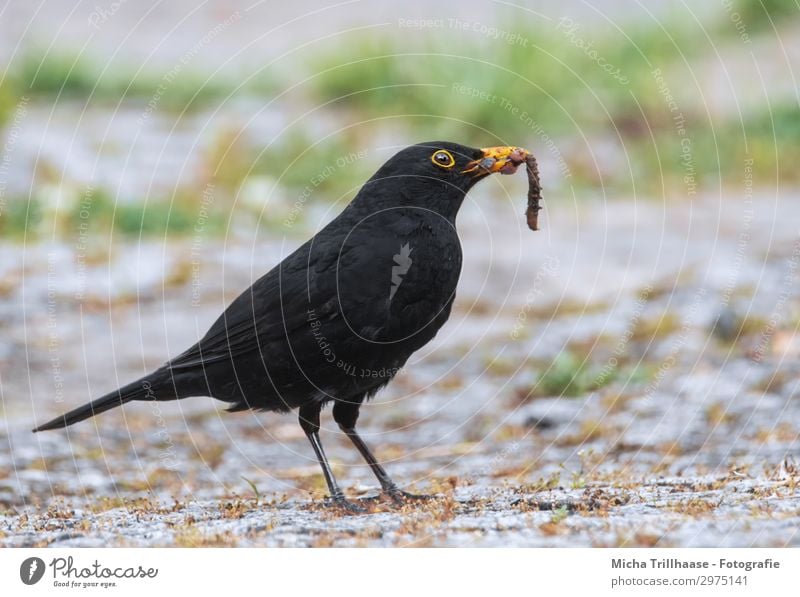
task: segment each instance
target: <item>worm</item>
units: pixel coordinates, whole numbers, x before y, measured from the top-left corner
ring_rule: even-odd
[[[527,208],[525,212],[528,226],[531,230],[535,231],[539,230],[538,219],[538,215],[541,208],[540,204],[541,198],[541,189],[540,180],[537,162],[534,156],[529,154],[525,161],[527,173],[528,181]]]

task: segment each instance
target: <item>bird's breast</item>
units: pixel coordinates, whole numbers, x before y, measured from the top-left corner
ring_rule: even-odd
[[[283,351],[286,377],[294,379],[295,369],[301,369],[310,386],[345,395],[353,395],[384,383],[400,369],[412,353],[430,341],[449,317],[461,268],[461,247],[455,228],[447,221],[433,214],[416,211],[406,212],[385,210],[336,227],[335,234],[321,235],[303,247],[292,260],[304,275],[286,274],[279,285],[284,313],[290,315],[284,327],[289,346]],[[271,373],[279,365],[271,356]]]
[[[337,285],[342,315],[355,331],[376,342],[389,343],[409,342],[414,345],[428,341],[448,318],[460,273],[462,257],[459,239],[452,223],[436,214],[415,210],[408,214],[381,213],[365,219],[354,227],[343,243],[337,270]]]

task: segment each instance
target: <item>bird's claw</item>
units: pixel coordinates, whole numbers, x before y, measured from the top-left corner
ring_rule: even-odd
[[[416,494],[407,492],[395,487],[383,491],[384,495],[388,496],[395,504],[402,505],[410,501],[429,501],[435,498],[434,496],[425,494]]]
[[[343,495],[329,496],[325,501],[325,505],[328,507],[341,509],[351,514],[360,514],[365,513],[369,510],[361,506],[348,500]]]

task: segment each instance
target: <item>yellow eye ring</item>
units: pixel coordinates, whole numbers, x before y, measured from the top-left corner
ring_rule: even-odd
[[[440,149],[433,153],[431,157],[431,161],[436,165],[442,168],[448,169],[454,166],[455,160],[452,155],[448,151]]]

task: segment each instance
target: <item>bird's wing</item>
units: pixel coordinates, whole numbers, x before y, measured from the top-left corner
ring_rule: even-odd
[[[372,338],[379,334],[388,317],[389,284],[391,275],[391,256],[381,256],[381,243],[370,243],[369,247],[351,243],[308,242],[256,282],[230,305],[199,342],[167,364],[168,369],[177,370],[192,368],[230,359],[258,350],[269,358],[270,345],[277,340],[290,338],[301,330],[309,330],[309,310],[313,308],[313,319],[331,323],[326,329],[333,333],[351,332],[365,338]],[[375,275],[376,252],[385,263]]]
[[[301,288],[305,285],[305,276],[299,265],[303,260],[305,245],[259,279],[229,305],[199,342],[169,362],[167,366],[173,370],[191,368],[229,359],[256,350],[269,344],[270,340],[285,334],[287,329],[294,328],[303,321],[303,311],[297,307],[304,304]],[[288,303],[283,299],[288,296],[295,296],[294,300]]]

